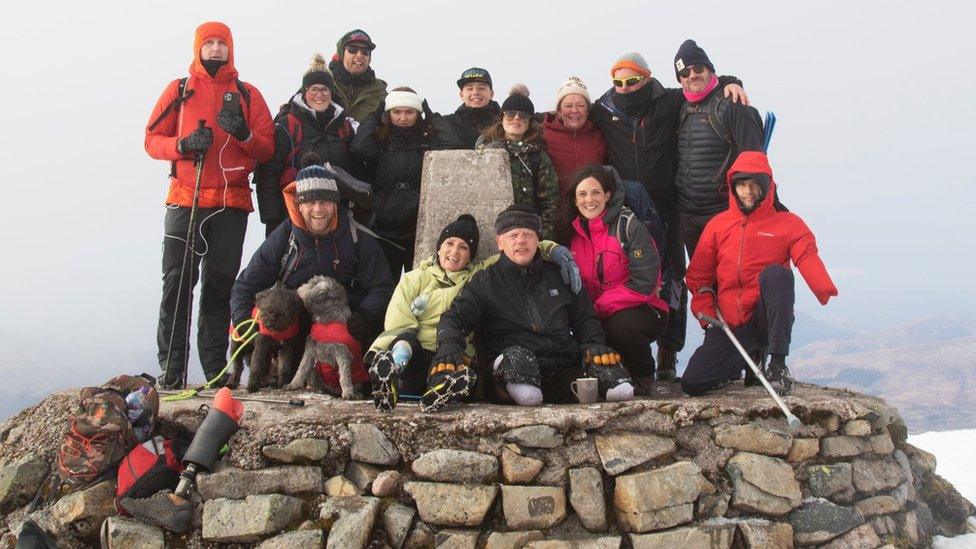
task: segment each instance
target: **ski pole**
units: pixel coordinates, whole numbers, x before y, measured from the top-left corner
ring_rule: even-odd
[[[721,312],[717,311],[718,319],[712,318],[702,313],[698,313],[697,318],[711,325],[722,328],[733,344],[742,356],[754,374],[759,380],[778,406],[783,412],[791,428],[795,429],[802,425],[800,421],[789,409],[769,383],[761,371],[753,361],[722,317]]]
[[[195,222],[198,208],[205,154],[205,151],[197,154],[194,163],[196,168],[194,192],[186,238],[186,244],[178,286],[173,320],[167,352],[166,365],[164,371],[164,379],[168,381],[171,363],[173,339],[177,325],[179,305],[182,296],[184,279],[188,266],[192,269],[195,235]],[[190,339],[192,323],[192,275],[188,289],[186,322],[184,368],[181,388],[186,388],[190,349]],[[199,122],[199,129],[205,127],[206,121],[202,119]]]

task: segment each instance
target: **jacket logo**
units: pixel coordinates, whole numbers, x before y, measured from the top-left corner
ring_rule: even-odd
[[[758,235],[760,236],[769,237],[774,237],[775,235],[771,233],[760,231],[758,231]]]
[[[550,289],[549,292],[550,296],[558,296],[559,294],[559,293],[558,289]]]

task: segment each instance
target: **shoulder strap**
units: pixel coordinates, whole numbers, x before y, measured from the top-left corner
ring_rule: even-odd
[[[148,130],[151,131],[175,109],[179,109],[183,103],[193,95],[194,91],[192,89],[186,92],[186,84],[189,77],[184,77],[178,80],[178,92],[177,97],[173,99],[154,121],[148,126]]]
[[[724,94],[720,92],[714,94],[709,100],[706,109],[709,123],[713,130],[727,143],[732,143],[732,136],[724,122],[718,114],[719,103],[724,99]]]
[[[244,82],[237,78],[235,82],[239,92],[244,99],[246,104],[249,109],[250,103],[251,95],[250,90],[248,90]]]
[[[629,233],[629,227],[632,220],[636,215],[628,209],[622,209],[620,214],[617,220],[616,231],[615,231],[617,240],[620,242],[622,248],[626,253],[629,244],[629,240],[627,236]]]
[[[294,232],[290,232],[288,243],[286,250],[282,257],[276,286],[281,286],[286,278],[295,270],[299,259],[298,249],[296,239]]]

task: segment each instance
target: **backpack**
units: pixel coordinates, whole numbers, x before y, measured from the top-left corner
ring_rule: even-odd
[[[145,498],[165,489],[174,489],[179,481],[179,476],[184,468],[174,448],[173,441],[156,436],[134,448],[127,454],[118,467],[118,476],[116,492],[116,506],[120,513],[125,514],[117,503],[126,497]]]
[[[119,375],[98,387],[87,387],[81,390],[78,405],[68,418],[69,429],[56,456],[57,471],[62,481],[71,486],[84,486],[110,477],[115,474],[117,465],[140,440],[133,422],[137,424],[139,431],[147,433],[151,431],[158,416],[159,398],[150,375],[140,376]],[[132,392],[138,395],[139,408],[130,410],[126,400]]]

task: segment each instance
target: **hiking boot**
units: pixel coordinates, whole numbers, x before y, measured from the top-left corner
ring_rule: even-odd
[[[149,524],[161,527],[172,532],[181,533],[187,532],[192,528],[191,524],[193,512],[193,507],[191,502],[175,495],[172,491],[164,490],[149,497],[139,499],[127,497],[122,499],[119,503],[120,508],[133,517]]]
[[[451,402],[459,401],[468,396],[476,383],[477,375],[469,368],[465,366],[459,366],[457,370],[449,371],[437,374],[428,381],[428,388],[423,395],[421,401],[421,409],[425,412],[434,412]]]
[[[644,397],[652,395],[654,390],[654,376],[642,376],[632,378],[632,383],[634,387],[634,394],[637,396],[642,396]]]
[[[375,407],[379,411],[392,413],[398,401],[398,376],[400,368],[395,363],[391,352],[387,350],[382,350],[377,352],[372,361],[369,369],[369,373],[372,385],[372,393]]]
[[[759,371],[766,375],[765,364],[765,360],[766,356],[763,350],[752,352],[750,355],[754,364],[758,367]],[[759,386],[762,384],[747,364],[745,368],[744,384],[746,387]]]
[[[766,374],[767,380],[780,396],[788,396],[791,392],[793,384],[793,379],[788,368],[783,360],[774,358],[769,364],[766,369]]]
[[[668,382],[672,382],[677,380],[676,368],[677,362],[677,352],[666,347],[659,346],[656,360],[657,366],[657,381]]]
[[[182,377],[170,378],[165,378],[164,376],[160,376],[157,380],[157,388],[164,390],[180,390],[184,388],[183,383]]]

